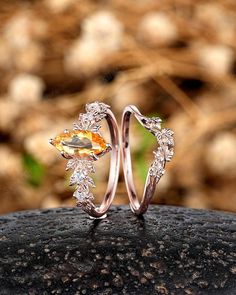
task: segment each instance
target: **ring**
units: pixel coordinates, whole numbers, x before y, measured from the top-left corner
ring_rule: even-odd
[[[143,116],[135,106],[129,104],[124,110],[122,118],[122,152],[123,164],[124,176],[127,190],[130,201],[130,205],[131,209],[136,215],[140,215],[144,214],[147,210],[155,191],[156,186],[162,176],[165,172],[165,166],[166,162],[170,161],[173,156],[174,152],[174,146],[173,131],[165,128],[161,129],[161,119],[157,117],[149,118]],[[143,195],[141,203],[139,203],[134,184],[133,178],[131,158],[129,138],[130,121],[131,115],[134,115],[138,122],[143,126],[156,137],[158,145],[157,149],[153,152],[154,154],[154,159],[150,166],[147,176]]]
[[[77,200],[77,206],[81,207],[86,212],[92,217],[97,218],[104,218],[113,200],[118,182],[120,157],[119,150],[119,139],[117,122],[109,106],[103,103],[95,102],[94,103],[86,104],[86,113],[80,114],[77,122],[73,124],[74,126],[73,130],[66,129],[63,133],[57,136],[49,141],[53,146],[59,150],[64,158],[69,159],[65,170],[73,169],[73,172],[70,178],[70,185],[76,185],[76,189],[73,195]],[[111,152],[110,168],[107,189],[100,207],[96,207],[93,203],[94,197],[90,191],[90,187],[95,187],[94,182],[90,175],[90,174],[95,172],[94,162],[108,152]],[[109,128],[111,140],[111,144],[106,143],[100,132],[101,124],[102,119],[106,119]]]

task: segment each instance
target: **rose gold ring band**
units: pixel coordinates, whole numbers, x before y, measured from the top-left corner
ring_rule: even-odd
[[[148,118],[143,116],[135,106],[129,104],[124,110],[122,118],[121,131],[122,129],[122,153],[124,176],[127,190],[130,202],[130,206],[132,211],[137,215],[141,215],[146,212],[154,194],[156,186],[164,172],[166,161],[170,161],[173,154],[173,148],[174,144],[172,135],[174,135],[172,131],[168,129],[161,129],[160,122],[162,121],[158,118]],[[143,126],[156,137],[159,145],[155,153],[155,160],[151,165],[148,172],[146,179],[143,195],[141,202],[139,202],[135,188],[133,177],[131,156],[130,147],[129,133],[130,129],[130,121],[132,114],[136,118],[139,123]]]
[[[119,138],[118,127],[117,122],[113,113],[109,108],[108,110],[105,118],[107,122],[109,128],[111,141],[111,150],[110,161],[109,176],[107,187],[107,189],[100,207],[90,206],[86,207],[82,207],[84,211],[86,211],[91,217],[98,218],[102,218],[106,217],[106,213],[111,205],[112,202],[115,196],[118,181],[120,164]]]

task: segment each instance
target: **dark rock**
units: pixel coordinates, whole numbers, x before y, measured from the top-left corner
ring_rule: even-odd
[[[127,207],[113,207],[109,212],[108,219],[98,220],[91,220],[78,208],[69,208],[41,211],[28,211],[1,216],[0,257],[0,294],[41,294],[113,294],[145,295],[154,294],[191,294],[198,295],[202,294],[213,295],[236,294],[236,215],[218,212],[161,206],[152,206],[144,218],[136,218]]]

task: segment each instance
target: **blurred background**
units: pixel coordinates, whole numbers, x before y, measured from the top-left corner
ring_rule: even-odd
[[[96,100],[110,104],[120,123],[122,111],[127,104],[135,104],[145,116],[161,116],[165,126],[174,130],[176,146],[173,161],[167,165],[166,173],[157,189],[153,203],[177,205],[189,207],[236,211],[236,33],[236,0],[201,1],[171,0],[160,1],[152,0],[23,0],[2,1],[0,9],[0,208],[0,214],[18,210],[64,206],[74,206],[73,189],[68,186],[70,172],[65,174],[66,162],[47,140],[67,128],[71,128],[79,113],[83,111],[86,103]],[[131,139],[135,178],[138,192],[142,193],[147,168],[153,157],[152,151],[156,143],[153,137],[133,121]],[[106,156],[96,163],[98,173],[94,176],[97,184],[96,197],[99,203],[106,188],[108,169],[104,169],[110,157]],[[128,203],[122,172],[114,204]],[[104,126],[103,134],[109,139],[108,129]]]

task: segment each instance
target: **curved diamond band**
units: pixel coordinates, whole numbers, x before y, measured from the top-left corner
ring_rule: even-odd
[[[86,113],[80,114],[78,120],[71,131],[67,129],[61,134],[50,140],[50,143],[54,146],[61,152],[62,156],[68,159],[66,170],[72,169],[73,172],[70,178],[70,185],[75,185],[76,189],[73,195],[77,200],[77,206],[79,206],[92,217],[97,218],[104,218],[113,200],[117,186],[119,171],[120,156],[119,151],[119,139],[117,122],[109,106],[103,103],[95,102],[86,105]],[[95,187],[94,181],[90,175],[95,172],[94,162],[106,153],[111,151],[110,170],[107,189],[100,207],[96,207],[93,202],[94,196],[90,191],[90,187]],[[102,118],[106,120],[109,128],[111,140],[111,144],[106,143],[100,132]]]
[[[166,162],[170,161],[173,155],[174,142],[173,137],[173,132],[169,129],[161,128],[161,119],[157,117],[152,118],[148,118],[142,115],[136,107],[132,105],[128,105],[124,110],[122,120],[122,153],[124,174],[126,186],[128,193],[130,201],[130,205],[131,209],[136,215],[140,215],[144,214],[147,210],[152,198],[155,191],[156,186],[165,171],[164,169]],[[133,179],[132,167],[130,149],[129,137],[130,121],[131,115],[134,115],[137,120],[143,126],[156,137],[158,145],[157,149],[154,152],[154,159],[149,169],[148,174],[146,178],[146,182],[142,199],[140,204],[136,192]]]

